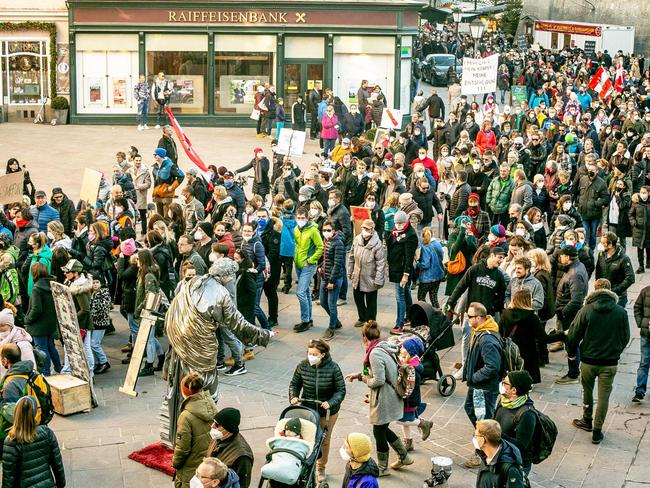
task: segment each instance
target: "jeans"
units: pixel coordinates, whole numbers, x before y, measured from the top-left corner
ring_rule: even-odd
[[[645,396],[647,389],[648,375],[650,367],[650,341],[642,336],[640,342],[640,348],[641,356],[639,366],[637,372],[636,388],[635,390],[637,395],[641,396]]]
[[[582,363],[580,377],[583,390],[583,418],[589,421],[593,419],[593,429],[601,430],[605,420],[608,409],[609,398],[612,390],[614,380],[617,370],[617,366],[598,366]],[[595,416],[593,416],[593,391],[596,379],[598,379],[598,396]]]
[[[263,276],[259,275],[256,282],[255,315],[262,328],[268,330],[270,329],[266,315],[263,311],[260,306],[261,297],[264,285],[264,280]]]
[[[130,329],[131,335],[131,343],[134,345],[136,341],[138,332],[139,330],[139,323],[135,320],[134,315],[134,313],[127,313],[127,321]]]
[[[337,140],[335,139],[323,139],[323,155],[326,157],[330,156],[329,155],[333,150],[336,144]]]
[[[169,123],[168,122],[167,115],[165,111],[165,105],[164,101],[163,101],[158,102],[157,100],[157,113],[156,111],[157,119],[157,125],[161,125]],[[167,214],[162,214],[165,215]]]
[[[298,278],[298,283],[296,293],[300,307],[301,322],[305,323],[310,321],[312,318],[312,304],[310,292],[310,284],[313,277],[316,272],[317,268],[316,264],[311,265],[307,264],[302,268],[295,267]]]
[[[493,392],[486,390],[476,390],[476,395],[473,387],[468,387],[464,408],[468,417],[475,427],[477,420],[493,419],[496,408],[496,404],[499,394],[498,392]],[[480,409],[485,408],[485,413],[479,417],[476,413],[477,406]],[[477,401],[478,398],[482,398],[484,402],[484,405],[480,405]]]
[[[163,355],[164,351],[159,341],[155,336],[155,328],[153,325],[149,333],[146,349],[146,363],[153,364],[157,357]]]
[[[105,330],[90,330],[91,342],[91,348],[97,365],[101,365],[107,363],[108,359],[102,348],[101,344],[105,334]]]
[[[138,110],[136,120],[138,126],[145,125],[147,124],[148,116],[149,104],[149,100],[145,99],[138,102]]]
[[[239,365],[243,364],[242,356],[243,346],[241,342],[230,329],[223,327],[219,327],[218,331],[219,337],[219,341],[217,359],[217,364],[223,363],[225,358],[225,347],[227,346],[230,350],[235,364]]]
[[[276,138],[278,138],[281,130],[284,128],[284,122],[276,122]]]
[[[409,279],[405,286],[401,288],[400,283],[395,283],[395,291],[397,306],[396,327],[401,329],[404,325],[405,317],[412,304],[411,287],[411,283]]]
[[[353,289],[353,296],[358,314],[358,320],[362,322],[366,322],[369,320],[376,320],[377,314],[377,301],[378,291],[368,292],[363,292],[357,289]]]
[[[327,290],[328,281],[324,279],[321,281],[320,292],[320,297],[319,297],[321,306],[329,316],[329,328],[334,329],[338,321],[337,302],[340,287],[342,282],[342,278],[338,278],[332,290]]]
[[[600,222],[600,218],[590,219],[583,219],[583,226],[585,230],[585,235],[587,243],[593,255],[595,249],[597,244],[597,229]]]
[[[60,357],[55,345],[54,340],[52,336],[34,336],[33,338],[38,349],[45,353],[45,359],[43,369],[43,375],[48,377],[51,373],[51,364],[54,364],[54,372],[60,372],[62,367]]]
[[[505,104],[505,95],[507,90],[505,89],[500,89],[500,102],[501,104]]]

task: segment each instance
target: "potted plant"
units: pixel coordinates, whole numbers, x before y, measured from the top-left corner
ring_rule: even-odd
[[[51,102],[51,106],[55,113],[55,118],[59,124],[67,124],[67,120],[69,107],[69,102],[65,97],[59,96],[55,96]]]

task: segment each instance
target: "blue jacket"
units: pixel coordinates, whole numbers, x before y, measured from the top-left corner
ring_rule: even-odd
[[[577,98],[581,106],[581,108],[584,112],[590,108],[592,102],[592,98],[590,94],[586,92],[582,93],[578,92],[577,94]]]
[[[485,454],[481,453],[481,458],[482,462],[477,474],[476,483],[476,488],[488,488],[497,487],[512,488],[524,488],[525,485],[521,468],[522,464],[522,457],[518,448],[513,444],[502,438],[500,449],[490,463],[486,464]]]
[[[498,386],[500,381],[501,357],[501,341],[498,333],[490,332],[478,332],[468,352],[463,375],[468,387],[494,392],[498,392]],[[487,320],[493,320],[490,316]]]
[[[166,157],[158,167],[154,166],[152,171],[154,178],[154,185],[157,186],[163,184],[171,184],[171,174],[173,163],[170,158]]]
[[[262,277],[262,274],[265,268],[266,264],[266,257],[264,247],[258,235],[254,234],[253,237],[246,243],[244,240],[244,245],[246,250],[254,265],[258,274],[258,278]]]
[[[420,258],[417,264],[417,269],[420,271],[418,279],[419,283],[430,283],[442,280],[444,276],[444,270],[442,266],[442,261],[443,251],[440,243],[436,241],[432,241],[429,245],[422,245],[420,248]]]
[[[35,205],[30,208],[30,211],[34,219],[38,225],[39,231],[46,233],[47,231],[47,224],[52,221],[60,221],[60,216],[58,211],[46,203],[42,207],[38,207]]]
[[[237,217],[240,221],[245,208],[245,204],[246,200],[244,191],[239,185],[233,184],[227,191],[228,196],[230,196],[235,203],[237,207]]]
[[[229,468],[226,479],[222,484],[221,482],[219,486],[225,488],[240,488],[239,477],[236,473],[236,472]]]
[[[549,101],[548,96],[544,93],[540,96],[536,94],[538,93],[533,93],[530,98],[529,103],[529,108],[532,109],[540,105],[541,101],[543,101],[546,103],[546,107],[549,107]]]
[[[281,217],[281,221],[283,225],[281,235],[280,252],[280,256],[287,257],[293,257],[295,253],[295,242],[294,231],[296,224],[294,213],[284,212]]]
[[[318,120],[320,121],[324,115],[325,115],[328,104],[327,101],[322,100],[318,105]]]

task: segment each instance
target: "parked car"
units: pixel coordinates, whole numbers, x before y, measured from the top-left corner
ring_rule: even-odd
[[[447,85],[449,78],[449,74],[450,67],[453,72],[455,66],[456,77],[459,80],[462,74],[462,60],[456,62],[454,54],[429,54],[421,64],[422,79],[426,80],[432,85]]]

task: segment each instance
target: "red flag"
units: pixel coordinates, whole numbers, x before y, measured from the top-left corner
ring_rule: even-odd
[[[625,84],[624,75],[625,75],[625,71],[621,65],[620,64],[616,71],[614,83],[614,89],[618,91],[618,92],[622,92],[624,88]]]
[[[588,86],[593,90],[596,91],[601,99],[604,99],[608,97],[613,89],[612,83],[606,70],[602,66],[598,68],[595,74],[590,81]]]
[[[187,155],[194,164],[204,172],[208,172],[208,168],[197,153],[194,150],[191,143],[172,113],[168,105],[166,105],[165,110],[172,126],[173,127],[178,139]]]

